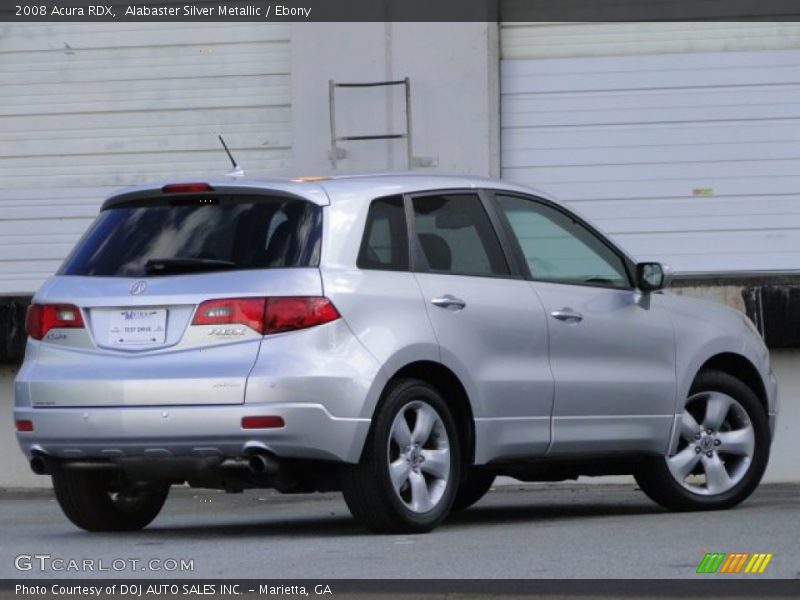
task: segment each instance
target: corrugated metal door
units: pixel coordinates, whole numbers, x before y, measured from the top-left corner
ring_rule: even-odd
[[[250,177],[286,172],[291,167],[291,132],[289,26],[284,24],[230,24],[105,23],[55,25],[17,24],[0,28],[0,294],[30,293],[52,273],[96,213],[103,196],[114,187],[167,179],[219,176],[231,166],[216,137],[221,132]]]
[[[663,260],[682,272],[709,272],[798,269],[800,265],[800,49],[800,25],[793,23],[676,23],[572,24],[509,24],[502,27],[501,99],[502,173],[509,180],[526,183],[557,195],[602,227],[638,258]]]

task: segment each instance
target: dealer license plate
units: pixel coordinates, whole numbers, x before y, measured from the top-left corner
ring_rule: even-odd
[[[109,323],[109,344],[113,346],[131,346],[156,345],[165,343],[167,309],[133,308],[135,309],[118,309],[111,313]]]

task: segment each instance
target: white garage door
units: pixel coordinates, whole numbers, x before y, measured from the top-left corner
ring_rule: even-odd
[[[0,27],[0,294],[30,293],[53,272],[96,213],[104,194],[119,186],[169,179],[219,176],[231,166],[216,137],[221,133],[250,177],[286,172],[291,165],[289,25],[275,24],[169,24],[165,23],[77,24],[17,24]]]
[[[553,193],[593,220],[638,258],[663,260],[681,272],[714,272],[800,269],[800,49],[800,25],[792,23],[756,23],[574,24],[512,24],[503,26],[501,76],[502,176]]]

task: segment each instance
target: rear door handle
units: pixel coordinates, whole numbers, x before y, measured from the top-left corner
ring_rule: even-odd
[[[579,323],[583,318],[582,314],[571,309],[567,307],[562,309],[551,312],[551,316],[556,319],[562,321],[569,323]]]
[[[452,310],[460,310],[466,308],[466,302],[463,300],[446,293],[444,296],[434,298],[430,301],[435,306]]]

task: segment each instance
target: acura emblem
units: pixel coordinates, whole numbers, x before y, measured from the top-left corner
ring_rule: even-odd
[[[133,295],[141,295],[145,290],[148,284],[144,281],[137,281],[132,284],[130,288],[130,293]]]

